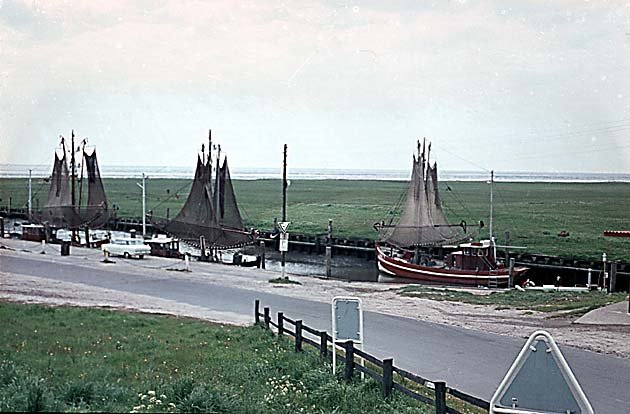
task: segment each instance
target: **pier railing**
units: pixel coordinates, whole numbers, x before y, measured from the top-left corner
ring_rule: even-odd
[[[446,382],[440,381],[432,381],[395,366],[392,358],[381,360],[368,353],[354,347],[354,343],[349,341],[333,346],[333,338],[327,332],[314,329],[304,324],[302,320],[295,320],[285,316],[283,312],[277,312],[276,321],[272,319],[270,308],[265,306],[260,313],[260,301],[256,299],[254,312],[255,324],[276,332],[279,337],[287,335],[294,338],[294,348],[296,352],[302,352],[304,343],[315,348],[323,359],[332,360],[332,352],[337,352],[339,360],[344,363],[343,376],[344,380],[351,381],[357,371],[369,376],[381,384],[383,398],[389,398],[395,390],[423,403],[433,406],[436,414],[458,414],[487,412],[489,408],[489,402],[447,386]],[[356,359],[363,359],[365,364],[358,364]]]

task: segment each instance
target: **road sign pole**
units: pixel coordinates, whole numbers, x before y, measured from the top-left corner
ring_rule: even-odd
[[[282,223],[286,222],[286,192],[288,184],[287,183],[287,144],[284,144],[283,159],[283,169],[282,192]],[[282,276],[284,279],[285,275],[286,253],[285,250],[281,250],[281,260]],[[286,228],[283,230],[286,231]]]
[[[332,335],[333,353],[332,357],[333,361],[333,374],[336,374],[336,345],[350,341],[359,345],[361,350],[363,350],[364,337],[363,332],[363,316],[361,299],[354,297],[335,297],[332,301]],[[360,365],[365,366],[363,358]],[[363,380],[364,375],[360,376]]]

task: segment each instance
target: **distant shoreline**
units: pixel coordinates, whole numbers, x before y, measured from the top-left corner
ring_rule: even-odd
[[[495,182],[544,183],[630,183],[630,174],[624,173],[547,172],[505,172],[497,171],[495,175]],[[360,170],[338,169],[290,169],[288,171],[288,180],[325,180],[378,181],[409,181],[410,172],[406,170]],[[136,167],[102,166],[101,171],[102,177],[106,179],[137,179],[144,173],[154,179],[192,179],[194,172],[193,168],[183,167]],[[30,168],[33,178],[45,178],[49,176],[51,170],[49,166],[37,165],[0,164],[0,178],[28,178]],[[235,168],[231,177],[236,180],[254,180],[281,179],[281,169],[262,168],[242,169]],[[440,180],[446,182],[481,182],[489,180],[489,173],[482,171],[452,171],[446,170],[440,172]]]

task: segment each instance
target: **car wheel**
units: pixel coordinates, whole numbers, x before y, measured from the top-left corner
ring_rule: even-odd
[[[130,256],[128,252],[124,252],[124,258],[128,259]]]
[[[138,255],[139,260],[140,259],[143,259],[145,257],[143,256],[145,255],[142,254]]]

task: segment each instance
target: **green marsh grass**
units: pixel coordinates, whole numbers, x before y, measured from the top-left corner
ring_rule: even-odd
[[[511,244],[528,248],[523,252],[600,259],[603,252],[607,253],[610,260],[630,260],[630,240],[602,236],[604,231],[630,229],[630,183],[495,183],[494,230],[501,245],[505,230],[511,233]],[[293,180],[287,191],[289,231],[325,235],[328,219],[334,219],[334,235],[344,237],[377,238],[372,224],[381,220],[388,220],[397,202],[405,191],[407,183],[391,181],[312,180]],[[235,180],[234,187],[247,226],[269,231],[273,226],[273,219],[281,217],[281,185],[279,180]],[[481,182],[450,182],[439,184],[445,210],[451,222],[458,223],[464,220],[468,223],[471,235],[476,235],[472,225],[482,220],[488,225],[489,203],[489,185]],[[187,196],[192,180],[170,179],[148,179],[147,184],[147,208],[153,210],[154,215],[164,217],[169,207],[171,218],[179,211]],[[141,199],[136,179],[105,179],[104,183],[110,203],[118,205],[118,216],[141,217]],[[0,179],[0,205],[6,206],[11,195],[14,207],[26,207],[28,190],[27,179]],[[38,198],[43,205],[49,184],[37,178],[34,185],[34,200]],[[557,236],[563,230],[569,233],[568,237]],[[481,236],[487,237],[487,227],[481,230]]]
[[[514,309],[544,312],[560,312],[564,315],[576,316],[597,308],[625,300],[626,294],[622,293],[607,294],[603,292],[547,292],[529,291],[521,292],[516,290],[500,291],[487,294],[475,294],[458,290],[444,289],[435,289],[414,285],[398,289],[399,294],[404,296],[424,298],[432,300],[458,302],[480,305],[492,306],[498,309]]]

